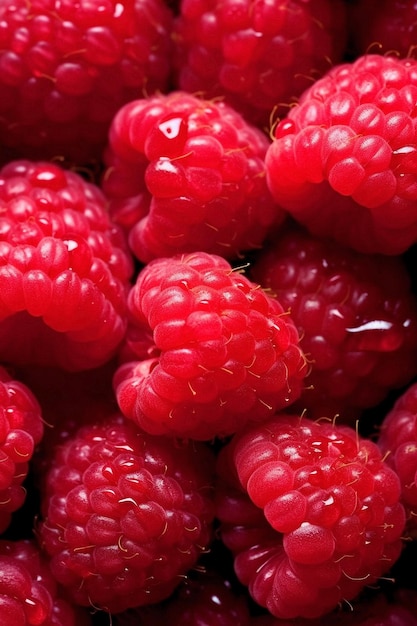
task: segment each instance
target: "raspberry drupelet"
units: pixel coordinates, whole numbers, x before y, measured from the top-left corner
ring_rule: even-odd
[[[399,477],[402,490],[402,501],[407,513],[407,523],[406,532],[410,537],[415,538],[417,534],[417,383],[414,382],[405,389],[385,416],[382,422],[377,442],[382,451],[386,456],[386,461]]]
[[[0,360],[7,364],[56,366],[68,370],[89,369],[103,364],[115,355],[126,329],[126,300],[133,264],[123,235],[118,227],[112,223],[108,215],[106,201],[100,189],[77,174],[52,163],[21,160],[8,163],[0,171],[0,201],[2,208],[0,219]]]
[[[245,423],[265,420],[276,410],[290,405],[300,394],[307,369],[296,328],[291,318],[276,299],[270,297],[240,271],[234,270],[224,257],[198,252],[192,254],[151,261],[140,273],[128,297],[128,305],[133,325],[134,340],[130,348],[140,345],[142,351],[138,358],[121,364],[114,375],[115,394],[121,411],[147,432],[203,440],[227,436],[242,428]],[[149,338],[148,359],[144,355],[145,344]],[[139,340],[142,331],[143,345]]]
[[[42,439],[44,431],[44,424],[41,408],[36,397],[26,385],[12,377],[6,369],[0,366],[0,535],[10,526],[12,513],[21,507],[27,494],[23,485],[29,471],[29,464],[32,460],[37,445]]]
[[[208,445],[196,442],[176,443],[172,439],[147,435],[117,413],[99,423],[83,426],[57,448],[51,458],[41,496],[41,517],[37,530],[37,537],[42,548],[50,557],[51,572],[76,604],[99,608],[110,613],[118,613],[133,607],[156,603],[169,596],[208,547],[212,539],[214,510],[213,497],[213,454]]]
[[[170,81],[172,12],[163,0],[31,0],[2,0],[0,8],[0,141],[3,151],[9,148],[14,158],[48,159],[60,157],[77,164],[99,163],[107,138],[108,129],[113,116],[120,107],[140,94],[166,90]]]
[[[365,587],[374,584],[396,563],[403,550],[402,534],[405,524],[405,512],[400,500],[401,489],[398,476],[384,461],[378,446],[369,439],[361,438],[354,429],[327,421],[314,422],[300,415],[279,413],[260,426],[254,426],[238,433],[220,451],[217,464],[216,515],[220,522],[220,537],[233,554],[235,571],[241,582],[246,585],[255,601],[276,617],[283,619],[322,617],[343,602],[356,598]]]
[[[253,123],[268,130],[273,116],[286,114],[289,107],[308,86],[334,64],[341,61],[347,37],[346,7],[342,0],[222,0],[182,0],[174,25],[175,59],[175,80],[179,88],[192,93],[201,93],[210,98],[217,97],[223,98]]]
[[[266,185],[264,159],[270,141],[260,130],[246,122],[238,113],[221,101],[209,101],[187,93],[174,91],[167,95],[159,95],[134,101],[122,107],[113,120],[109,135],[109,144],[105,154],[106,167],[101,186],[109,201],[109,209],[113,220],[122,226],[128,234],[131,250],[141,262],[146,263],[155,258],[170,256],[182,252],[202,250],[229,258],[240,257],[244,252],[261,246],[268,232],[282,223],[285,214],[275,203]]]
[[[298,410],[307,410],[307,417],[314,418],[336,416],[351,423],[360,418],[363,411],[376,406],[386,398],[391,391],[402,388],[417,375],[417,303],[407,266],[401,257],[382,255],[366,255],[314,235],[294,223],[288,223],[285,229],[258,253],[250,268],[250,277],[277,299],[285,309],[289,310],[300,335],[300,344],[310,364],[310,371],[305,381],[305,388],[297,404]]]
[[[0,623],[5,626],[92,626],[92,620],[87,610],[81,607],[74,605],[66,598],[50,571],[48,564],[48,560],[33,540],[20,540],[14,541],[0,540]]]
[[[416,103],[417,93],[417,59],[368,54],[358,57],[353,62],[337,65],[303,93],[298,103],[276,127],[274,137],[266,156],[266,168],[268,185],[278,203],[314,234],[332,238],[340,243],[362,252],[395,255],[405,252],[417,239],[417,177],[416,173],[417,157]]]

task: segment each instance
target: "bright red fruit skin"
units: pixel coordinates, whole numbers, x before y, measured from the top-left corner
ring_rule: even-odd
[[[175,47],[175,81],[180,88],[192,93],[200,93],[209,98],[221,97],[253,123],[268,130],[275,116],[286,116],[288,108],[310,84],[342,58],[347,37],[346,6],[341,0],[311,0],[307,2],[300,0],[184,0],[180,5],[179,14],[174,23]]]
[[[298,103],[275,128],[275,137],[266,154],[266,168],[268,185],[277,202],[295,218],[315,234],[332,238],[342,244],[362,252],[396,255],[405,252],[417,239],[417,198],[415,100],[417,96],[417,59],[367,54],[356,58],[353,62],[337,65],[302,94]]]
[[[91,161],[100,162],[111,120],[121,106],[145,91],[149,94],[159,90],[167,90],[171,71],[171,39],[172,13],[163,0],[92,0],[88,2],[69,0],[36,0],[29,3],[24,0],[3,0],[0,7],[0,89],[2,96],[0,103],[0,140],[3,148],[9,148],[14,158],[48,159],[58,158],[81,164],[87,164]]]
[[[34,454],[36,447],[42,439],[44,431],[44,424],[41,408],[36,398],[32,392],[26,385],[12,377],[5,368],[0,367],[0,534],[4,532],[10,525],[12,513],[21,507],[26,497],[26,492],[23,485],[29,471],[29,464]]]
[[[73,606],[63,595],[48,566],[48,561],[33,540],[20,540],[16,541],[0,540],[0,598],[0,622],[6,626],[90,626],[92,621],[87,611],[77,606]]]
[[[318,618],[337,607],[340,602],[356,598],[364,587],[375,583],[399,558],[403,546],[401,538],[405,523],[405,512],[400,500],[400,484],[397,474],[385,463],[377,445],[369,440],[360,438],[352,428],[335,424],[329,421],[314,422],[297,415],[278,414],[264,424],[238,433],[221,451],[218,458],[217,516],[220,521],[220,537],[233,554],[236,574],[258,604],[265,607],[277,618]]]
[[[365,410],[376,406],[388,396],[389,392],[406,386],[417,375],[417,300],[413,292],[409,273],[403,258],[382,255],[366,255],[313,235],[294,224],[290,224],[257,254],[250,268],[250,277],[278,299],[284,309],[289,310],[300,335],[300,343],[310,366],[304,389],[297,403],[298,410],[307,410],[308,418],[336,417],[353,424]]]
[[[209,101],[184,92],[173,91],[167,95],[159,95],[131,102],[120,109],[112,123],[109,134],[109,144],[105,154],[106,168],[101,185],[109,201],[109,208],[112,219],[127,231],[132,252],[141,262],[146,263],[155,258],[170,256],[183,252],[202,250],[229,258],[239,257],[244,251],[260,247],[268,232],[282,223],[285,214],[274,202],[266,184],[264,159],[270,141],[258,128],[247,123],[238,113],[221,101]]]
[[[128,297],[129,311],[133,322],[136,344],[141,328],[146,342],[151,331],[150,359],[141,354],[138,359],[121,364],[114,376],[114,387],[120,410],[147,432],[204,440],[231,435],[249,422],[259,422],[268,418],[278,409],[289,405],[299,396],[307,370],[296,329],[290,317],[276,299],[271,298],[239,271],[234,271],[228,262],[220,256],[197,253],[152,261],[140,273]]]
[[[53,574],[76,604],[97,607],[109,612],[118,613],[132,607],[156,603],[169,596],[209,544],[212,538],[213,504],[213,459],[211,451],[205,444],[174,444],[171,439],[153,437],[142,432],[117,414],[95,424],[82,427],[63,443],[52,456],[41,497],[42,516],[37,533],[41,547],[51,557],[50,566]]]
[[[114,356],[124,336],[126,325],[126,297],[133,266],[124,238],[119,228],[110,222],[105,198],[97,186],[84,180],[80,175],[52,163],[24,161],[9,162],[0,170],[0,201],[3,205],[0,220],[0,360],[13,365],[36,365],[60,367],[67,370],[81,370],[100,366]]]

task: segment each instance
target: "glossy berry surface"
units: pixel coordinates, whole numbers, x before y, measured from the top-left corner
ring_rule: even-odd
[[[258,254],[250,269],[250,276],[279,301],[285,310],[289,311],[300,335],[300,344],[309,363],[310,370],[305,382],[305,388],[297,404],[311,418],[327,417],[331,419],[336,415],[352,423],[359,418],[364,410],[379,405],[393,389],[400,389],[411,381],[417,373],[417,304],[406,265],[401,258],[381,255],[366,255],[313,235],[292,223]]]
[[[170,42],[169,35],[173,15],[163,0],[49,0],[3,0],[0,7],[0,142],[16,158],[48,159],[59,158],[83,164],[93,160],[100,162],[111,119],[121,105],[137,97],[144,89],[147,93],[167,89],[170,73]]]
[[[127,231],[132,252],[141,262],[146,263],[155,258],[170,256],[182,252],[205,251],[229,258],[236,258],[245,251],[259,248],[269,230],[283,222],[284,213],[274,202],[266,184],[264,159],[269,143],[268,138],[257,128],[249,124],[233,109],[221,101],[206,100],[187,93],[174,91],[165,96],[161,95],[132,102],[124,106],[114,118],[109,135],[109,145],[105,153],[106,169],[101,186],[110,202],[109,208],[112,219]]]
[[[212,494],[213,457],[205,444],[185,444],[174,446],[170,439],[156,438],[145,434],[119,416],[115,415],[98,423],[82,427],[57,449],[46,476],[41,502],[42,518],[39,525],[38,536],[41,547],[50,557],[51,571],[58,582],[63,585],[74,602],[87,607],[92,605],[110,612],[118,613],[131,607],[155,603],[169,596],[211,541],[213,513]]]
[[[229,435],[242,428],[245,423],[266,420],[278,408],[290,405],[300,394],[306,370],[305,361],[294,324],[277,300],[271,298],[239,271],[234,271],[224,258],[204,253],[152,261],[140,272],[135,285],[129,294],[128,305],[137,333],[142,328],[146,337],[152,332],[151,358],[123,363],[115,373],[114,383],[117,400],[122,412],[144,429],[152,433],[206,440]]]
[[[285,115],[289,107],[311,83],[341,59],[346,41],[346,7],[341,0],[254,0],[182,0],[174,25],[175,59],[175,71],[177,86],[191,93],[203,93],[207,98],[219,97],[224,99],[245,115],[247,119],[268,130],[274,115]]]
[[[400,499],[400,482],[394,471],[389,468],[376,444],[358,436],[354,429],[327,421],[314,422],[297,415],[278,414],[261,426],[253,427],[236,435],[221,451],[218,460],[217,515],[220,521],[220,535],[235,557],[234,565],[237,576],[248,588],[254,600],[278,618],[318,618],[331,611],[342,601],[356,597],[365,586],[371,585],[394,564],[401,554],[405,515]]]
[[[377,440],[382,452],[387,455],[386,461],[398,475],[401,483],[402,491],[402,500],[407,512],[407,534],[414,537],[417,530],[417,487],[416,483],[417,475],[417,385],[414,381],[402,392],[384,418]]]
[[[11,522],[11,514],[22,506],[26,496],[26,492],[23,483],[29,471],[29,466],[37,445],[42,439],[44,431],[44,424],[41,408],[36,398],[32,392],[26,385],[12,377],[5,368],[0,367],[0,533],[4,532],[9,526]]]
[[[78,370],[96,367],[111,359],[123,338],[126,326],[126,298],[132,264],[122,233],[109,219],[106,201],[100,189],[74,172],[51,163],[21,160],[8,163],[0,170],[0,200],[2,207],[0,218],[0,360],[11,365],[31,365],[57,366],[67,370]]]
[[[417,241],[417,214],[415,208],[417,196],[415,169],[417,161],[416,142],[416,116],[415,101],[417,90],[417,61],[413,59],[369,54],[336,66],[304,92],[298,103],[275,128],[275,139],[267,150],[266,165],[268,185],[277,202],[316,235],[329,237],[360,252],[396,255],[404,252]]]
[[[90,615],[79,606],[74,606],[65,598],[50,571],[48,566],[48,562],[34,540],[26,540],[10,541],[2,539],[0,543],[0,569],[1,573],[0,582],[0,619],[2,624],[9,626],[90,626],[92,623]]]

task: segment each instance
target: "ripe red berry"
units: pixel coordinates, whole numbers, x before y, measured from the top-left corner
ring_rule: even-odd
[[[304,92],[299,102],[276,127],[274,140],[267,151],[266,166],[268,184],[277,202],[297,220],[305,225],[315,234],[330,237],[352,248],[366,253],[401,254],[417,241],[417,171],[417,132],[414,121],[417,92],[417,60],[369,54],[359,57],[352,62],[336,66]]]
[[[12,513],[20,508],[25,500],[26,494],[23,483],[29,473],[29,464],[34,454],[36,446],[41,441],[44,430],[44,425],[41,408],[36,398],[30,389],[23,383],[13,378],[4,368],[0,366],[0,535],[10,526]]]
[[[76,173],[47,162],[12,161],[0,170],[0,200],[2,207],[0,218],[0,358],[2,362],[27,366],[31,364],[57,366],[67,370],[80,370],[99,366],[112,358],[123,338],[126,326],[126,296],[132,269],[132,262],[119,228],[110,222],[105,198],[98,187],[85,181]]]
[[[306,88],[333,64],[341,60],[345,47],[347,35],[346,6],[341,0],[253,0],[182,0],[174,26],[176,83],[180,88],[193,93],[203,93],[207,98],[222,97],[255,124],[269,128],[273,114],[286,115],[288,108]]]
[[[49,569],[47,560],[33,540],[20,540],[16,541],[0,540],[0,623],[5,626],[89,626],[92,622],[88,612],[80,607],[74,606],[65,598]]]
[[[90,0],[86,2],[70,0],[2,0],[0,8],[0,140],[2,147],[10,149],[15,158],[46,159],[60,157],[83,164],[92,159],[100,161],[110,123],[118,108],[143,92],[150,93],[167,89],[171,71],[171,39],[172,14],[164,0]]]
[[[386,457],[386,461],[399,477],[402,490],[402,500],[407,513],[407,525],[406,532],[411,537],[415,537],[417,530],[417,383],[413,383],[399,396],[392,407],[383,419],[378,438],[378,444]]]
[[[225,258],[198,252],[189,255],[153,260],[141,271],[128,299],[129,310],[137,335],[142,331],[146,340],[151,330],[154,355],[147,359],[140,355],[138,360],[122,364],[116,372],[114,382],[117,401],[123,413],[148,432],[205,440],[226,436],[242,428],[245,423],[265,420],[277,409],[290,405],[300,394],[306,369],[304,356],[299,346],[299,338],[292,320],[276,299],[271,298],[239,271],[234,271]]]
[[[116,115],[111,126],[102,188],[109,199],[109,209],[113,220],[123,226],[128,234],[130,246],[135,256],[145,264],[154,258],[170,256],[182,252],[202,250],[229,258],[237,257],[247,250],[260,247],[270,229],[279,225],[283,221],[284,213],[274,202],[266,185],[264,159],[269,143],[268,138],[256,128],[248,124],[238,113],[221,101],[208,101],[189,94],[174,91],[165,96],[161,95],[135,101],[124,106]]]
[[[404,509],[400,501],[400,484],[397,474],[385,463],[377,444],[361,437],[350,427],[337,425],[329,421],[315,422],[296,415],[278,414],[267,422],[238,433],[221,451],[218,459],[217,516],[220,521],[220,535],[225,544],[233,553],[235,570],[240,581],[247,586],[255,601],[277,617],[284,619],[301,617],[314,618],[323,616],[344,600],[356,598],[365,586],[372,585],[398,560],[403,546],[401,538],[405,523]]]
[[[289,224],[286,230],[272,240],[255,258],[250,271],[251,278],[272,294],[291,315],[300,335],[300,344],[309,362],[310,371],[305,381],[305,388],[297,404],[299,410],[307,409],[307,416],[312,418],[340,416],[343,420],[352,422],[360,417],[362,412],[382,402],[392,390],[401,388],[417,376],[417,300],[413,292],[407,266],[400,257],[362,254],[328,240],[316,237],[294,224]]]
[[[118,613],[129,608],[157,602],[169,596],[211,541],[213,516],[213,454],[206,444],[190,443],[175,444],[171,439],[148,436],[119,416],[115,415],[98,423],[82,427],[62,444],[51,457],[41,497],[42,516],[38,530],[39,543],[50,557],[51,571],[58,582],[63,585],[74,602],[84,606],[94,606],[110,612]]]

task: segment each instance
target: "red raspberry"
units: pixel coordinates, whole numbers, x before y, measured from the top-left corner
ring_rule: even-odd
[[[37,400],[30,389],[23,383],[13,378],[4,368],[0,366],[0,535],[10,526],[12,513],[20,508],[25,500],[26,492],[22,485],[29,471],[29,463],[32,459],[37,444],[41,441],[44,429],[41,409]]]
[[[308,619],[282,620],[269,615],[257,617],[251,622],[252,626],[353,626],[401,626],[417,626],[416,606],[417,594],[413,589],[398,589],[394,594],[378,592],[374,595],[366,594],[353,603],[347,603],[328,614],[317,619]]]
[[[45,159],[61,157],[83,164],[91,159],[100,160],[111,119],[120,107],[143,92],[150,93],[167,88],[171,70],[171,41],[172,13],[163,0],[91,0],[86,1],[62,0],[2,0],[0,7],[0,140],[3,148],[7,147],[19,158]]]
[[[169,596],[189,569],[194,566],[201,552],[208,547],[212,534],[213,506],[212,500],[213,480],[213,456],[208,446],[194,442],[178,444],[167,438],[158,438],[142,433],[132,424],[116,415],[96,424],[84,426],[57,449],[51,461],[41,499],[42,518],[38,530],[40,544],[51,557],[50,568],[57,581],[63,585],[72,599],[80,605],[97,607],[110,612],[118,613],[129,608],[157,602]]]
[[[268,149],[266,160],[267,182],[277,202],[297,220],[305,225],[315,234],[332,237],[341,243],[366,253],[401,254],[417,241],[417,164],[415,103],[417,98],[417,60],[375,55],[366,55],[335,67],[302,94],[300,101],[276,127],[274,140]]]
[[[356,598],[365,586],[372,585],[398,560],[402,550],[401,536],[405,523],[405,512],[400,500],[400,485],[398,477],[386,464],[377,445],[371,441],[360,437],[354,429],[329,422],[314,422],[298,415],[279,414],[264,424],[238,433],[221,451],[218,458],[217,516],[220,522],[220,537],[233,554],[236,574],[242,583],[247,585],[254,600],[278,618],[316,618],[326,614],[344,600]]]
[[[251,277],[274,295],[285,309],[289,310],[300,334],[300,344],[312,368],[305,382],[306,386],[297,405],[301,410],[307,409],[309,418],[340,416],[344,420],[355,421],[364,409],[373,407],[385,399],[389,392],[408,384],[417,373],[417,301],[413,293],[407,267],[401,257],[362,254],[340,246],[331,241],[317,238],[295,225],[288,225],[286,231],[271,241],[255,259],[251,269]]]
[[[413,383],[399,396],[384,418],[381,427],[378,439],[378,444],[386,457],[386,461],[398,475],[402,489],[402,501],[407,511],[407,534],[413,537],[417,536],[417,383]]]
[[[217,436],[224,437],[240,429],[247,422],[257,422],[267,419],[278,408],[286,407],[299,396],[306,368],[295,325],[276,299],[271,298],[239,271],[234,271],[224,258],[204,253],[195,253],[190,255],[154,260],[143,269],[129,295],[128,306],[138,328],[142,328],[145,335],[151,330],[156,354],[153,358],[121,365],[114,378],[117,401],[124,414],[150,433],[209,440]]]
[[[73,606],[68,600],[63,598],[62,594],[50,572],[47,561],[44,556],[39,550],[35,542],[31,540],[20,540],[15,542],[0,540],[0,623],[5,626],[89,626],[92,622],[87,612],[80,607]]]
[[[272,114],[286,115],[288,108],[305,89],[334,63],[341,62],[346,42],[347,24],[345,3],[339,0],[204,0],[184,0],[180,5],[180,12],[174,23],[176,82],[180,88],[192,93],[201,92],[206,97],[222,97],[255,124],[269,128]]]
[[[0,361],[27,366],[31,364],[57,366],[69,370],[79,370],[99,366],[113,357],[126,331],[126,296],[132,269],[132,262],[119,229],[109,220],[105,198],[98,187],[85,181],[76,173],[45,162],[14,161],[0,169],[0,200],[2,207],[0,221]]]
[[[349,31],[353,53],[357,56],[371,51],[379,54],[394,53],[401,57],[415,56],[415,52],[417,37],[417,7],[415,3],[407,0],[355,0],[348,4]]]
[[[242,251],[260,247],[268,231],[283,221],[284,213],[273,201],[266,185],[264,159],[270,141],[263,133],[245,122],[239,114],[222,102],[208,101],[182,92],[172,92],[167,96],[160,95],[132,102],[124,106],[115,117],[111,127],[102,187],[110,201],[110,212],[114,221],[121,224],[129,234],[129,242],[134,255],[142,262],[183,252],[202,250],[230,258],[239,256]]]

